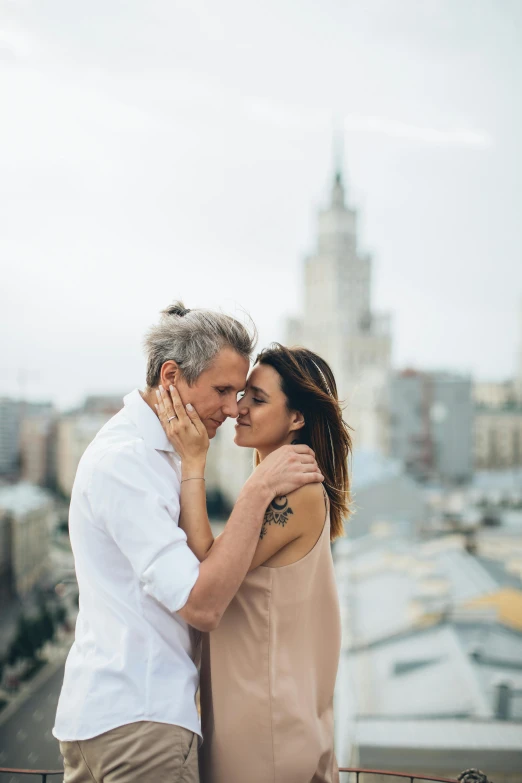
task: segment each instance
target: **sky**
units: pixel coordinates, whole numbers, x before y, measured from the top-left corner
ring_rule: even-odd
[[[522,332],[522,3],[518,0],[270,0],[258,4],[239,0],[89,0],[88,4],[63,0],[0,0],[0,393],[55,401],[61,407],[77,404],[87,393],[122,392],[143,384],[142,334],[169,302],[182,297],[187,307],[212,307],[255,318],[262,345],[284,337],[285,318],[300,311],[303,258],[316,248],[316,211],[327,202],[333,171],[333,131],[342,136],[348,200],[359,209],[359,248],[373,253],[373,308],[393,314],[393,366],[466,371],[481,380],[512,377]]]

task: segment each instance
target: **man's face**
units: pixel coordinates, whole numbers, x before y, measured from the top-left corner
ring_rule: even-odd
[[[237,394],[244,389],[249,368],[249,361],[228,347],[224,347],[217,355],[209,369],[203,372],[192,387],[188,385],[178,371],[176,375],[175,385],[184,404],[191,403],[206,427],[209,438],[213,438],[221,424],[227,417],[236,418],[238,414]]]

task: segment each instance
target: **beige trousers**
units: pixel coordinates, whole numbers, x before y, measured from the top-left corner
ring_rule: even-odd
[[[182,727],[162,723],[141,721],[122,726],[88,740],[69,742],[60,742],[60,748],[64,761],[64,783],[199,783],[198,762],[198,735]]]

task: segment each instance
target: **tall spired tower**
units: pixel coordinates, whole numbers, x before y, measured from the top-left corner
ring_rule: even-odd
[[[518,351],[516,372],[515,385],[516,394],[519,404],[522,404],[522,301],[521,299],[519,313],[519,334]]]
[[[317,250],[304,261],[304,304],[302,317],[288,321],[287,345],[301,344],[315,351],[329,362],[336,378],[340,396],[346,403],[345,419],[355,428],[355,443],[359,447],[381,452],[387,452],[387,393],[391,354],[390,316],[373,313],[371,306],[371,287],[372,265],[371,256],[360,252],[357,245],[357,211],[347,204],[341,166],[337,165],[331,190],[330,204],[319,212]]]

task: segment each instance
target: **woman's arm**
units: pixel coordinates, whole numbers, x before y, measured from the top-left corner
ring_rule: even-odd
[[[204,426],[195,410],[185,410],[177,391],[171,386],[170,395],[160,387],[161,402],[157,407],[160,420],[168,436],[182,459],[182,472],[179,527],[186,533],[188,545],[200,562],[204,561],[213,549],[220,546],[219,539],[215,542],[208,518],[204,477],[208,440]],[[267,561],[282,549],[298,539],[306,539],[314,535],[314,529],[323,516],[324,504],[322,490],[312,484],[301,488],[289,496],[275,498],[266,510],[259,540],[249,570],[253,570]],[[309,460],[311,469],[316,463],[311,455],[302,459]],[[176,413],[177,421],[169,427],[169,420]]]
[[[268,561],[279,552],[290,545],[294,545],[294,552],[300,552],[299,557],[305,555],[314,545],[322,530],[326,515],[324,496],[321,484],[310,484],[299,489],[288,495],[274,498],[266,510],[260,536],[249,571],[253,570]]]
[[[188,545],[201,562],[207,557],[214,542],[214,538],[209,521],[206,500],[206,486],[203,478],[206,464],[186,462],[182,462],[182,476],[180,500],[180,512],[179,527],[186,533]]]
[[[266,508],[274,497],[289,494],[305,484],[323,481],[323,476],[319,471],[311,450],[305,446],[285,446],[267,457],[245,484],[223,533],[211,548],[208,556],[200,564],[198,577],[185,605],[177,613],[188,623],[201,631],[210,631],[217,627],[227,607],[242,583],[253,557],[263,518],[261,509]],[[207,453],[208,441],[204,427],[192,423],[186,414],[169,421],[172,416],[172,404],[169,403],[170,412],[166,418],[166,431],[170,441],[177,447],[178,434],[181,433],[181,445],[178,452],[182,458],[187,444],[192,444],[189,450],[194,457],[200,452]],[[159,398],[158,413],[165,407]],[[178,395],[177,406],[182,406]],[[202,442],[206,437],[206,445]]]
[[[265,513],[260,535],[249,571],[265,563],[290,544],[300,539],[305,549],[311,548],[320,534],[325,516],[325,503],[321,485],[311,484],[283,497],[274,498]],[[214,539],[208,517],[206,502],[205,482],[190,477],[203,475],[204,467],[196,465],[185,465],[183,469],[183,479],[181,487],[181,502],[180,527],[186,532],[188,545],[201,562],[209,555],[213,545],[219,547],[220,536]]]
[[[179,526],[187,535],[187,544],[201,562],[206,558],[214,541],[207,513],[205,484],[204,477],[209,441],[206,430],[197,413],[192,406],[188,406],[186,411],[176,389],[171,385],[170,394],[160,386],[158,392],[158,402],[156,409],[161,423],[182,461]],[[175,426],[169,426],[169,420],[175,422]]]

